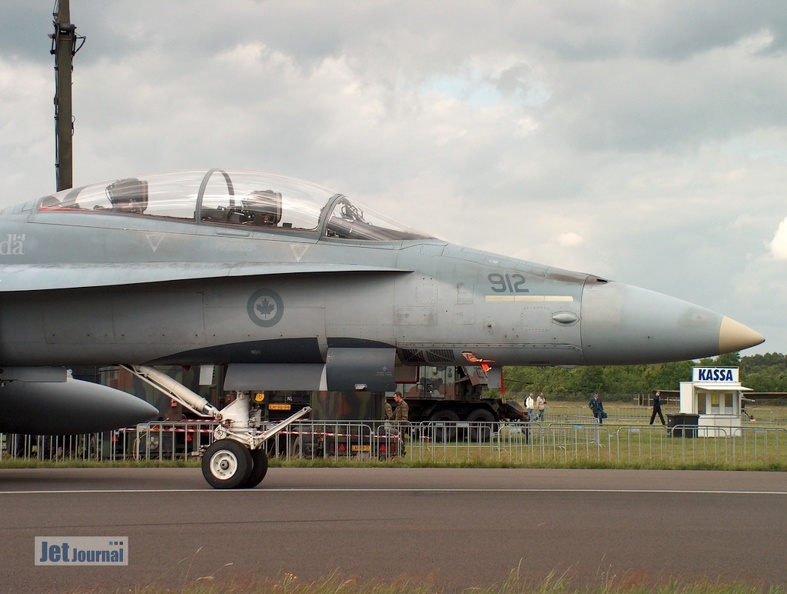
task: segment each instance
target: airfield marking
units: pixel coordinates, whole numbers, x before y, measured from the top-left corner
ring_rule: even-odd
[[[220,493],[301,493],[305,492],[326,493],[435,493],[590,493],[649,494],[678,494],[753,495],[778,495],[787,496],[787,491],[718,490],[656,489],[596,489],[538,488],[495,488],[491,489],[475,488],[292,488],[248,489],[218,489],[207,488],[203,489],[98,489],[76,490],[40,490],[0,491],[0,495],[78,494],[158,493],[203,493],[207,492]]]

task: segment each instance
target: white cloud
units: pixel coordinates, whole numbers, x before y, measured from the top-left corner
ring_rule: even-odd
[[[787,260],[787,217],[780,224],[773,239],[770,244],[770,250],[774,257],[779,260]]]
[[[580,245],[584,242],[584,238],[578,234],[574,232],[566,232],[568,233],[563,233],[558,236],[558,244],[564,247],[575,247]]]

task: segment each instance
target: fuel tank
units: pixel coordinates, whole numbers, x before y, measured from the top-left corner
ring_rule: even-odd
[[[119,390],[105,386],[68,377],[65,381],[9,381],[0,388],[0,432],[46,435],[61,435],[99,432],[130,426],[156,418],[160,414],[157,409],[142,399]]]

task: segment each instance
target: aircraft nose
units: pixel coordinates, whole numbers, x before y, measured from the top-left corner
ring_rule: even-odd
[[[732,319],[688,302],[645,289],[590,277],[584,287],[581,310],[581,339],[585,363],[594,365],[651,363],[688,360],[734,352],[760,344],[764,339],[759,333]]]
[[[722,321],[719,336],[720,354],[734,352],[755,346],[765,341],[764,337],[757,332],[746,326],[724,315]]]

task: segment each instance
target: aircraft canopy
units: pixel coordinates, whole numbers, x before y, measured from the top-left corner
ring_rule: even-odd
[[[84,213],[107,216],[144,217],[203,225],[233,226],[256,231],[308,234],[329,238],[387,241],[430,237],[360,207],[345,197],[317,184],[273,174],[250,172],[228,172],[217,168],[206,172],[184,172],[124,178],[62,191],[39,199],[31,209],[37,212]],[[21,205],[3,212],[12,213],[28,210],[31,206]]]

